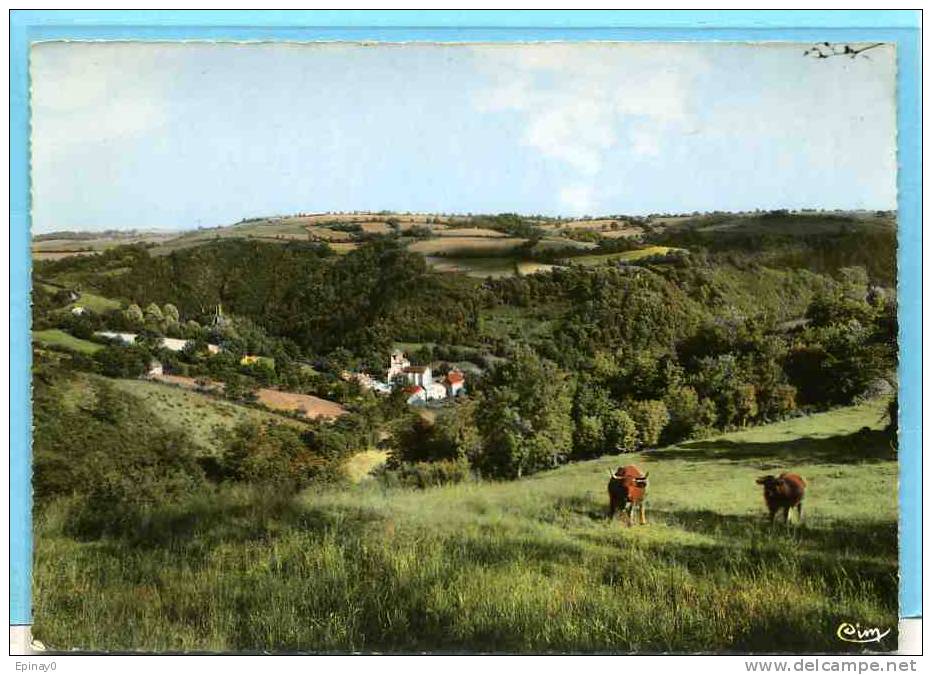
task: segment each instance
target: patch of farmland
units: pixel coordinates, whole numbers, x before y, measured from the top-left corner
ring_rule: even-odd
[[[532,250],[535,252],[551,251],[564,249],[579,250],[590,250],[598,247],[597,243],[590,242],[578,241],[570,239],[557,237],[547,238],[542,239],[535,244]]]
[[[337,403],[314,396],[264,388],[257,391],[258,401],[269,408],[286,412],[296,412],[310,419],[315,419],[319,417],[330,418],[338,417],[346,413],[345,409]]]
[[[643,229],[637,226],[632,226],[614,230],[605,230],[600,233],[602,237],[613,239],[633,237],[643,234]]]
[[[261,388],[256,391],[258,401],[270,409],[286,412],[296,412],[311,420],[319,417],[332,418],[345,414],[346,410],[339,404],[315,396],[282,391],[266,388]],[[223,383],[212,381],[204,382],[194,378],[175,375],[161,375],[152,377],[153,381],[169,384],[192,390],[218,392],[223,390]]]
[[[527,239],[507,237],[500,238],[480,237],[440,237],[431,239],[420,240],[409,245],[409,250],[428,256],[468,256],[473,255],[480,256],[503,255],[525,243]]]
[[[354,238],[351,233],[320,226],[308,227],[306,231],[312,239],[330,242],[351,242]]]
[[[82,251],[33,251],[31,255],[33,260],[59,260],[69,257],[78,256],[97,255],[99,251],[84,250]]]
[[[370,222],[362,222],[358,224],[364,233],[371,234],[387,234],[392,232],[394,229],[383,221],[372,221]]]
[[[346,254],[358,248],[359,244],[354,242],[328,242],[328,246],[336,253],[342,255]]]
[[[576,220],[566,221],[559,223],[558,227],[565,229],[592,229],[596,230],[611,229],[618,229],[631,226],[628,220],[622,219],[593,219],[591,220]]]
[[[547,273],[562,266],[552,264],[540,263],[532,261],[521,261],[516,264],[518,275],[525,276],[530,274]]]
[[[645,248],[636,250],[612,253],[587,255],[570,258],[564,261],[565,263],[586,266],[594,266],[613,262],[626,261],[633,261],[652,256],[661,255],[665,255],[672,251],[683,250],[672,247],[662,246],[651,246]]]
[[[477,237],[500,238],[508,237],[507,235],[498,231],[485,228],[473,227],[459,227],[441,230],[437,232],[438,236],[445,237]]]
[[[85,354],[92,354],[104,348],[103,345],[75,337],[59,329],[47,329],[49,330],[34,331],[32,335],[33,341],[45,346],[55,348],[61,348]]]
[[[438,272],[460,273],[477,278],[498,278],[516,275],[516,263],[511,257],[469,257],[461,258],[442,256],[426,256],[427,263]]]

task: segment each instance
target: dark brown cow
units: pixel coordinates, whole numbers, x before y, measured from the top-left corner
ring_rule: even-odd
[[[627,525],[631,526],[633,509],[637,506],[640,516],[640,524],[646,524],[645,509],[645,499],[648,482],[648,474],[641,471],[637,466],[629,465],[619,468],[612,474],[608,485],[609,503],[609,517],[614,518],[616,511],[621,511],[627,516]]]
[[[776,477],[769,475],[758,478],[756,483],[764,487],[764,498],[770,513],[771,524],[773,523],[777,513],[782,509],[784,523],[788,523],[790,509],[794,507],[797,509],[798,521],[802,523],[802,502],[805,494],[806,482],[800,475],[785,472]]]

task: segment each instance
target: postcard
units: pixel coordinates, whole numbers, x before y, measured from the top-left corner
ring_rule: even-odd
[[[901,604],[898,288],[898,47],[894,41],[730,40],[420,41],[48,40],[29,45],[32,558],[30,580],[32,649],[53,652],[377,654],[835,654],[897,651]]]

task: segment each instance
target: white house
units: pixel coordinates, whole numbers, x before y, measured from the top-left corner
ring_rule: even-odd
[[[428,400],[441,400],[447,398],[447,390],[442,382],[435,382],[431,381],[425,388],[426,392],[426,396]]]
[[[179,352],[183,350],[188,343],[188,340],[169,338],[162,338],[161,345],[164,348],[174,352]]]
[[[406,402],[411,405],[418,405],[426,403],[427,400],[426,391],[423,387],[415,385],[406,387],[403,390],[407,397]]]
[[[94,335],[105,338],[105,339],[119,341],[127,345],[131,345],[135,343],[137,335],[134,333],[126,333],[107,331],[96,331]]]
[[[429,366],[409,366],[404,368],[403,372],[408,383],[412,385],[420,386],[426,388],[432,381],[431,371]]]
[[[162,363],[156,360],[150,362],[147,374],[148,377],[152,377],[159,376],[163,375],[163,367]]]
[[[453,398],[463,391],[465,382],[465,376],[460,370],[451,370],[444,379],[448,395]]]

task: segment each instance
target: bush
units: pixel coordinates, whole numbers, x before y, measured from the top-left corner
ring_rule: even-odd
[[[464,458],[429,462],[405,462],[390,468],[383,469],[378,475],[383,484],[390,487],[414,487],[422,489],[448,484],[454,484],[466,481],[472,477],[469,462]]]
[[[262,425],[254,422],[243,422],[226,438],[226,446],[220,462],[223,475],[233,480],[259,484],[271,484],[290,491],[299,489],[315,478],[323,474],[328,460],[312,450],[297,431],[289,425],[276,423]]]
[[[79,538],[95,538],[107,535],[124,535],[152,510],[202,489],[206,482],[192,452],[190,439],[182,432],[164,430],[154,426],[141,401],[103,381],[81,382],[81,405],[67,404],[64,394],[78,383],[58,371],[40,370],[35,379],[34,412],[35,416],[33,489],[38,510],[56,496],[73,496],[65,528]]]

